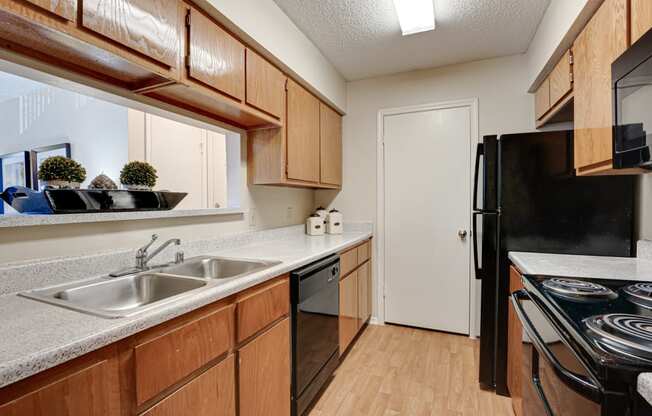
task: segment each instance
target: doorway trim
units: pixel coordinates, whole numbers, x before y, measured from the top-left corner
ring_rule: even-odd
[[[376,151],[377,155],[376,190],[377,199],[376,204],[376,247],[377,265],[376,275],[377,286],[376,290],[377,302],[377,315],[374,320],[376,324],[385,325],[385,291],[386,249],[385,244],[386,238],[385,233],[386,227],[385,204],[385,169],[384,146],[384,117],[394,115],[436,110],[459,108],[468,108],[470,112],[470,149],[468,163],[470,171],[469,201],[472,205],[473,185],[474,185],[473,162],[479,138],[478,97],[418,105],[389,108],[379,110],[377,118],[377,134]],[[475,279],[472,257],[472,244],[468,244],[470,290],[469,297],[469,335],[474,339],[480,330],[476,325],[476,315],[479,304],[479,283]],[[472,214],[469,210],[469,225],[472,220]],[[473,237],[470,229],[469,236]]]

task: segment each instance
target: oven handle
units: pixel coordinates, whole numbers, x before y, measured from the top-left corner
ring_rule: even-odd
[[[552,352],[551,352],[542,338],[536,331],[521,304],[521,300],[529,300],[529,297],[524,290],[520,290],[512,294],[512,303],[525,331],[536,348],[546,359],[551,365],[556,375],[565,383],[574,390],[595,402],[600,403],[602,396],[602,392],[600,387],[568,370],[560,363]]]

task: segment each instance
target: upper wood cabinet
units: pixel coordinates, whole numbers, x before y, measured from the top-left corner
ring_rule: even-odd
[[[291,382],[290,341],[290,327],[289,318],[286,318],[241,348],[238,353],[239,361],[238,371],[239,395],[239,416],[290,416]]]
[[[342,182],[342,120],[341,116],[329,107],[320,102],[320,182],[333,185],[341,186]]]
[[[191,8],[188,21],[189,27],[188,52],[188,76],[240,101],[244,100],[245,88],[245,46],[225,31],[195,8]]]
[[[572,91],[573,85],[572,61],[573,57],[571,50],[568,50],[562,57],[553,70],[549,77],[550,103],[550,107],[554,107],[559,101]]]
[[[287,103],[287,178],[293,180],[318,183],[320,179],[320,102],[310,93],[294,81],[288,80]]]
[[[134,50],[154,60],[170,67],[178,66],[180,46],[179,5],[178,0],[84,0],[82,4],[82,26]]]
[[[536,120],[541,120],[548,111],[550,107],[550,80],[547,78],[539,87],[535,94],[535,114]]]
[[[652,28],[652,2],[649,0],[631,0],[631,42],[634,43],[649,30]]]
[[[69,21],[74,22],[77,20],[77,0],[27,0],[27,1],[52,13]]]
[[[278,69],[250,49],[246,49],[246,103],[268,113],[280,119],[284,114],[285,100],[286,76]]]
[[[611,73],[611,63],[628,48],[628,0],[605,0],[576,40],[573,47],[574,55],[574,143],[575,165],[578,174],[602,174],[612,169],[612,149],[613,145],[612,128],[613,121]]]

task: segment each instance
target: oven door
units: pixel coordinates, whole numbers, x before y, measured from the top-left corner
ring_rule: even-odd
[[[512,302],[524,329],[522,377],[523,414],[529,416],[598,416],[602,414],[602,388],[596,379],[546,316],[528,296],[526,291],[517,291],[512,296]]]

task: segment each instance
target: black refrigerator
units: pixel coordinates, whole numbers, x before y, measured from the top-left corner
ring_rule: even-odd
[[[635,177],[631,176],[578,177],[573,172],[573,136],[571,131],[556,131],[484,137],[477,150],[475,165],[475,182],[473,202],[473,249],[476,278],[482,279],[481,306],[480,368],[479,380],[482,388],[495,389],[498,394],[507,395],[507,333],[509,289],[509,269],[508,252],[512,251],[629,257],[634,255],[633,235],[634,219]],[[482,226],[480,243],[477,228],[480,222]]]

